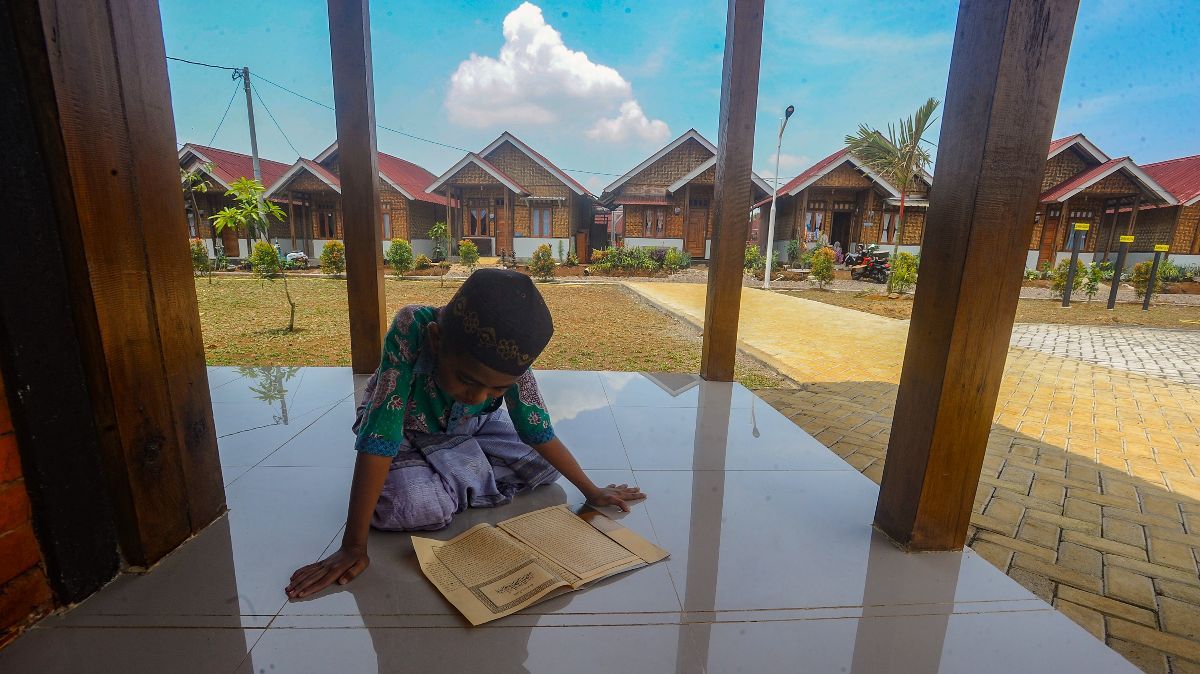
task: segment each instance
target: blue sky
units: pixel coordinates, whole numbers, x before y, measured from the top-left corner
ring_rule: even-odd
[[[692,127],[716,141],[726,3],[717,0],[536,2],[506,2],[372,2],[372,21],[377,121],[383,125],[454,146],[478,151],[503,130],[512,131],[595,191],[635,165],[667,141]],[[911,112],[929,95],[943,99],[958,3],[843,0],[826,3],[767,1],[754,167],[768,180],[772,173],[777,118],[789,103],[798,107],[784,139],[780,173],[787,178],[834,150],[861,121],[879,127]],[[1054,136],[1082,131],[1111,156],[1129,155],[1142,164],[1200,152],[1200,2],[1082,0]],[[222,65],[242,66],[320,102],[333,103],[325,2],[321,1],[161,0],[167,54]],[[171,62],[170,72],[178,141],[208,144],[236,87],[228,72]],[[299,153],[311,158],[334,140],[334,118],[331,112],[260,81],[259,94]],[[380,130],[379,148],[440,173],[460,158],[461,152]],[[256,99],[256,116],[261,156],[291,163],[297,156]],[[244,99],[239,92],[212,144],[249,152]]]

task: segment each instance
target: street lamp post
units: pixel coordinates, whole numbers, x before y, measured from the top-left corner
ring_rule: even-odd
[[[775,220],[776,220],[776,203],[779,184],[779,169],[782,137],[788,121],[795,109],[792,104],[786,108],[784,116],[781,120],[777,140],[777,150],[771,204],[767,237],[765,269],[763,287],[769,290],[773,264]]]

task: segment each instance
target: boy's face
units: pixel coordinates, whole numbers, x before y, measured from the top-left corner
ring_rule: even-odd
[[[430,342],[436,357],[435,380],[439,387],[460,403],[467,405],[478,405],[490,398],[499,398],[516,382],[517,377],[496,370],[481,363],[470,355],[445,348],[440,331],[440,326],[436,323],[431,323],[429,327]]]

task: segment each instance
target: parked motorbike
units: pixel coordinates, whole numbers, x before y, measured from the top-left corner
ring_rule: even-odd
[[[866,280],[881,284],[886,283],[890,270],[889,253],[872,251],[864,258],[862,264],[851,267],[851,279],[856,280]]]
[[[862,244],[857,244],[853,250],[845,255],[843,264],[847,267],[855,267],[863,264],[865,257],[876,250],[877,247],[874,243],[864,248]]]

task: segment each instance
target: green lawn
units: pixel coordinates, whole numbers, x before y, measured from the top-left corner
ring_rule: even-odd
[[[244,277],[228,277],[196,281],[207,362],[211,365],[271,365],[346,366],[350,365],[346,281],[321,278],[291,279],[290,290],[298,305],[295,333],[286,332],[288,310],[281,281],[265,281]],[[652,307],[621,286],[604,284],[547,285],[540,286],[555,319],[555,337],[537,362],[538,369],[562,369],[673,372],[698,372],[701,342],[696,329]],[[457,282],[397,280],[389,278],[386,283],[388,313],[406,304],[443,305],[457,288]],[[756,388],[781,386],[784,382],[775,372],[748,358],[739,357],[736,376],[741,383]]]

